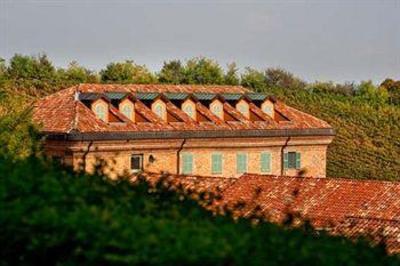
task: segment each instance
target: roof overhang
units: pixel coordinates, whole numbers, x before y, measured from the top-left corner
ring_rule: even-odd
[[[45,135],[46,139],[53,140],[87,141],[106,140],[116,140],[139,139],[159,139],[166,138],[164,139],[201,138],[223,138],[258,137],[288,137],[335,136],[335,131],[331,128],[318,128],[314,129],[281,129],[259,130],[214,130],[192,131],[141,131],[133,132],[135,131],[125,132],[76,132],[66,133],[44,132],[41,134]]]

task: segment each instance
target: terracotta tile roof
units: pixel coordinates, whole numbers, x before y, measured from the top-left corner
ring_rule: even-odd
[[[290,107],[279,101],[275,102],[275,110],[291,121],[275,121],[261,111],[254,103],[250,103],[250,109],[252,113],[256,114],[260,121],[252,121],[245,117],[227,102],[224,102],[224,111],[236,121],[223,121],[210,112],[206,102],[196,101],[196,109],[207,121],[194,121],[177,106],[173,101],[176,97],[170,100],[166,97],[162,97],[167,105],[167,110],[171,117],[175,117],[179,122],[165,122],[158,118],[144,102],[146,98],[142,97],[150,93],[154,94],[152,98],[157,97],[157,93],[187,93],[196,98],[195,94],[215,95],[211,99],[223,93],[231,95],[239,93],[244,94],[250,92],[246,89],[239,86],[164,85],[138,85],[82,84],[61,91],[44,98],[35,103],[33,116],[34,121],[42,125],[42,131],[48,133],[62,133],[79,132],[86,133],[119,132],[177,131],[198,131],[211,130],[215,131],[276,129],[281,130],[332,129],[328,123],[303,112]],[[111,114],[122,123],[105,123],[97,118],[84,101],[92,101],[99,97],[104,97],[109,100]],[[124,98],[130,94],[135,101],[135,111],[145,120],[135,123],[128,120],[112,105],[112,101]],[[142,100],[134,96],[140,93]]]
[[[400,253],[400,182],[396,182],[337,178],[287,177],[246,174],[238,178],[209,177],[148,173],[143,173],[142,176],[153,185],[161,180],[170,188],[183,192],[197,194],[207,192],[217,196],[213,198],[212,203],[202,205],[217,213],[223,213],[229,210],[236,217],[262,217],[270,222],[285,223],[289,213],[299,221],[307,221],[318,230],[322,229],[333,235],[343,235],[352,239],[364,236],[376,243],[384,243],[389,253]]]
[[[136,181],[138,177],[144,178],[148,182],[152,185],[154,185],[161,181],[169,187],[175,188],[181,190],[185,192],[192,192],[196,193],[209,192],[220,193],[234,182],[237,180],[235,178],[209,177],[205,176],[187,175],[175,175],[166,173],[162,174],[158,173],[145,172],[133,176],[131,180]]]
[[[400,182],[379,181],[371,180],[361,180],[337,178],[287,177],[245,174],[225,189],[222,194],[222,200],[215,206],[226,206],[231,209],[234,216],[250,217],[256,214],[272,222],[283,223],[289,218],[288,214],[300,217],[303,221],[307,220],[316,228],[328,230],[335,234],[340,234],[352,237],[357,237],[366,233],[371,234],[375,242],[381,236],[376,234],[384,231],[389,242],[387,242],[388,248],[391,252],[400,251]]]

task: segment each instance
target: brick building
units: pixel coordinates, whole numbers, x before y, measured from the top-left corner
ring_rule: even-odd
[[[333,139],[335,133],[329,124],[317,118],[288,106],[272,97],[264,94],[254,93],[240,86],[160,85],[124,85],[82,84],[58,92],[40,100],[34,106],[33,119],[39,124],[46,138],[44,147],[46,154],[78,169],[82,168],[90,172],[99,160],[106,162],[106,171],[112,176],[141,171],[210,176],[237,177],[245,173],[284,175],[292,176],[302,174],[319,177],[325,177],[327,148]]]

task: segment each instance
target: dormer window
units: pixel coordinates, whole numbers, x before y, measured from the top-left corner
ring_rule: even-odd
[[[236,105],[236,109],[243,115],[247,118],[251,117],[250,116],[249,111],[249,104],[244,100],[240,100]]]
[[[194,102],[190,100],[186,100],[182,105],[182,111],[186,113],[186,114],[194,120],[196,120],[196,109],[195,104]]]
[[[214,100],[210,105],[210,111],[215,115],[221,119],[223,120],[223,103],[218,100]]]
[[[156,100],[152,105],[152,111],[161,119],[165,121],[167,120],[166,110],[166,106],[164,102],[161,100]]]
[[[99,99],[92,104],[92,110],[95,114],[97,118],[105,122],[108,122],[108,103],[103,100],[104,99]]]
[[[136,120],[135,119],[134,114],[134,104],[128,99],[126,99],[120,103],[119,107],[119,111],[125,116],[132,121]]]
[[[261,107],[262,111],[268,115],[272,118],[274,118],[274,105],[270,100],[266,100],[262,105]]]

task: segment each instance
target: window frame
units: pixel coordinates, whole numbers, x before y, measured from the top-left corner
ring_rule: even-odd
[[[211,153],[211,174],[216,175],[221,175],[223,172],[223,153],[221,152],[215,152]],[[215,156],[220,156],[220,167],[219,171],[214,168],[215,164],[214,165],[214,160]]]
[[[212,113],[216,116],[222,120],[224,120],[224,113],[223,104],[222,102],[218,100],[214,100],[210,105],[210,108],[209,108],[211,112]],[[218,111],[215,110],[216,107],[220,110]]]
[[[236,153],[236,173],[239,174],[243,174],[248,172],[248,153],[242,152],[238,152],[240,153]],[[239,158],[242,156],[244,156],[245,160],[245,170],[243,171],[241,171],[239,163]]]
[[[242,99],[242,100],[239,101],[236,105],[236,110],[241,113],[241,114],[247,118],[251,117],[250,116],[250,107],[247,101],[246,101]],[[241,109],[244,108],[245,110]]]
[[[272,173],[272,153],[268,151],[264,151],[260,153],[260,172],[263,173]],[[269,164],[268,164],[267,168],[264,168],[263,163],[263,156],[267,156]]]
[[[291,151],[289,152],[285,152],[284,155],[284,169],[288,170],[289,169],[295,169],[297,170],[301,169],[301,152]]]
[[[107,123],[108,121],[108,103],[101,99],[99,99],[92,104],[92,110],[94,113],[97,119]],[[99,111],[99,109],[100,108],[103,110]]]
[[[181,174],[186,175],[192,175],[195,167],[194,166],[194,157],[193,153],[189,152],[183,152],[185,153],[181,153],[181,169]],[[186,163],[185,158],[188,158],[185,156],[190,156],[191,160],[190,161],[191,168],[190,171],[186,171],[185,167]]]
[[[119,112],[121,113],[129,119],[133,121],[135,120],[135,112],[134,105],[131,101],[127,100],[123,101],[122,101],[119,106]],[[125,108],[129,108],[130,110],[130,114],[126,114],[124,111]]]
[[[134,153],[130,155],[130,171],[133,173],[137,173],[143,171],[144,168],[143,167],[144,163],[143,162],[144,157],[142,153]],[[134,157],[139,158],[139,168],[132,168],[133,164],[132,162],[133,162]]]

